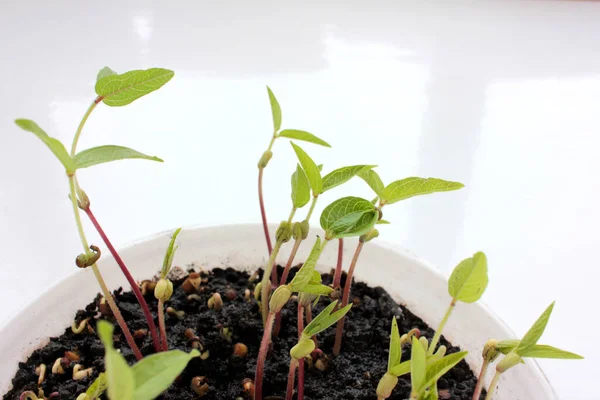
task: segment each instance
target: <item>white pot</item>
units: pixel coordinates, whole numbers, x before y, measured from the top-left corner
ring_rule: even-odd
[[[0,393],[4,393],[9,389],[19,361],[25,361],[34,350],[45,345],[49,337],[61,335],[72,322],[75,312],[90,302],[100,289],[90,269],[76,271],[51,287],[0,329],[0,352],[4,360],[0,367]],[[406,251],[376,239],[365,246],[357,265],[356,278],[374,286],[382,286],[399,302],[403,304],[432,327],[436,327],[450,302],[445,278],[433,268]],[[253,269],[264,264],[266,260],[266,248],[261,226],[255,224],[183,229],[178,239],[179,247],[174,260],[175,265],[186,265],[192,262],[207,267],[232,267],[242,269]],[[484,343],[491,338],[502,339],[515,338],[508,327],[481,304],[461,304],[457,305],[444,331],[444,336],[451,342],[470,352],[467,361],[473,370],[478,372],[481,364],[481,351]],[[557,398],[549,383],[536,363],[528,361],[505,374],[494,398],[498,400],[531,399],[547,400]],[[172,231],[166,231],[139,241],[121,250],[121,255],[134,277],[140,280],[152,276],[160,267]],[[105,251],[99,265],[109,288],[127,287],[127,283],[113,259]],[[329,271],[336,262],[338,245],[330,244],[324,252],[319,264],[320,271]],[[344,252],[345,266],[352,255],[357,240],[345,240]],[[305,244],[300,248],[297,260],[305,260],[312,244]],[[286,262],[291,245],[284,246],[278,258],[278,263]]]

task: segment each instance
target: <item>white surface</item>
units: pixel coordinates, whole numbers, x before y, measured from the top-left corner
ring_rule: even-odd
[[[91,270],[77,271],[43,294],[43,301],[33,303],[7,326],[0,328],[0,353],[7,362],[0,364],[0,393],[4,392],[17,367],[17,360],[24,360],[31,350],[46,342],[48,337],[61,334],[72,319],[76,310],[84,306],[97,290],[97,284]],[[388,245],[374,243],[365,247],[357,267],[357,278],[370,284],[383,286],[392,296],[406,305],[431,325],[438,325],[451,298],[445,291],[447,284],[443,276],[402,249],[394,249]],[[195,229],[184,229],[178,238],[179,249],[174,258],[175,265],[185,265],[192,260],[199,266],[210,268],[236,266],[245,269],[252,269],[265,264],[264,241],[259,223]],[[451,320],[444,331],[446,338],[470,352],[467,360],[476,371],[480,368],[482,346],[490,336],[502,339],[511,338],[511,332],[481,304],[471,305],[459,304],[455,310]],[[535,363],[529,363],[522,367],[519,375],[504,378],[495,400],[527,399],[532,400],[556,400],[554,392]],[[132,267],[132,274],[147,277],[159,269],[172,231],[153,236],[122,250],[120,254]],[[105,257],[99,265],[109,286],[113,289],[128,284],[112,257]],[[337,259],[337,248],[329,244],[320,258],[319,269],[324,272],[334,267]],[[297,255],[301,259],[306,259],[313,244],[304,243]],[[278,262],[285,264],[292,246],[288,243],[279,255]],[[357,243],[356,239],[349,239],[344,256],[350,258]],[[41,316],[51,314],[55,317],[36,324]],[[80,295],[65,297],[65,293],[75,293]],[[311,235],[311,242],[317,233],[315,228]],[[28,329],[34,324],[38,329]]]
[[[282,105],[284,126],[313,131],[333,144],[333,150],[302,146],[328,170],[349,163],[377,163],[385,182],[409,176],[433,176],[465,182],[465,190],[408,200],[385,211],[393,225],[381,228],[382,239],[403,245],[448,273],[459,260],[481,249],[489,256],[491,284],[483,299],[520,335],[553,299],[558,301],[543,342],[585,354],[586,361],[550,361],[541,363],[562,399],[590,399],[600,355],[593,333],[600,325],[588,312],[598,303],[596,287],[600,274],[597,264],[600,189],[597,176],[600,121],[600,3],[588,2],[383,2],[309,2],[277,8],[267,1],[246,2],[25,2],[5,1],[0,4],[0,37],[2,89],[0,96],[0,233],[2,282],[9,282],[0,293],[0,319],[6,319],[38,293],[73,269],[73,259],[80,250],[68,202],[66,178],[50,153],[32,135],[18,130],[11,121],[16,117],[31,117],[50,133],[68,142],[92,98],[95,73],[106,64],[117,70],[160,66],[175,69],[177,76],[163,90],[122,109],[99,107],[88,121],[80,148],[107,143],[126,145],[165,158],[165,165],[133,161],[82,171],[79,181],[91,196],[95,213],[116,245],[178,225],[259,221],[255,164],[268,143],[272,124],[264,85],[271,85]],[[271,222],[287,217],[289,206],[289,178],[295,161],[289,146],[283,139],[275,145],[275,155],[265,175],[267,207]],[[320,207],[341,194],[370,195],[365,184],[356,181],[328,196]]]

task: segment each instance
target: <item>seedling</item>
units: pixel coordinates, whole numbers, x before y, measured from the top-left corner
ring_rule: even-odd
[[[154,295],[158,302],[158,318],[160,331],[161,347],[162,351],[167,351],[168,347],[164,311],[164,305],[171,297],[173,293],[173,284],[167,277],[172,265],[173,259],[178,246],[175,246],[176,239],[182,228],[178,228],[173,234],[170,242],[167,248],[160,273],[160,278],[156,284],[154,291]]]
[[[76,400],[99,400],[101,396],[105,393],[108,387],[107,378],[105,372],[99,374],[99,375],[86,392],[79,395]]]
[[[496,366],[496,372],[487,391],[486,400],[491,400],[498,384],[500,378],[503,373],[515,366],[524,362],[524,358],[576,359],[584,359],[580,355],[546,345],[538,345],[537,343],[544,332],[554,307],[554,301],[542,314],[527,332],[521,340],[510,340],[498,341],[492,340],[487,343],[482,354],[484,361],[477,385],[473,397],[474,400],[478,400],[480,395],[484,377],[489,364],[495,361],[502,354],[506,355]]]
[[[305,328],[300,337],[298,342],[290,351],[291,358],[287,389],[286,400],[292,400],[294,385],[295,371],[299,361],[310,355],[316,347],[316,345],[312,337],[325,330],[334,324],[348,313],[352,305],[348,305],[340,310],[334,312],[338,302],[334,301],[328,306],[309,324]],[[304,386],[304,382],[299,380],[298,384],[299,388]],[[302,400],[299,395],[297,400]]]
[[[154,354],[147,357],[130,367],[122,356],[113,346],[113,326],[105,321],[99,320],[97,326],[98,334],[105,347],[105,362],[107,389],[109,400],[151,400],[157,397],[164,391],[170,387],[173,382],[186,366],[190,360],[201,355],[197,350],[193,350],[189,353],[175,350]]]
[[[82,225],[78,207],[82,208],[90,218],[126,276],[143,310],[157,350],[159,349],[158,334],[150,312],[134,280],[102,230],[91,212],[89,198],[79,184],[76,173],[81,169],[104,163],[125,159],[143,159],[162,162],[159,158],[146,155],[135,150],[122,146],[108,145],[91,148],[77,153],[77,145],[86,122],[97,105],[102,102],[109,106],[124,106],[160,88],[174,76],[173,71],[159,68],[132,71],[122,74],[118,74],[105,66],[98,74],[95,89],[97,96],[84,115],[76,131],[69,154],[61,141],[50,136],[32,120],[18,119],[14,122],[21,128],[34,134],[52,151],[64,168],[69,182],[70,198],[78,231],[84,251],[78,258],[78,267],[91,267],[117,322],[124,333],[127,341],[137,359],[141,359],[141,354],[96,265],[97,255],[89,250],[93,248],[89,245]]]

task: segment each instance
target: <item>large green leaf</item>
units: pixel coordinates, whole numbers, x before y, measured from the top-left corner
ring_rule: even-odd
[[[305,286],[314,282],[315,275],[314,275],[316,264],[322,252],[321,241],[319,237],[317,237],[314,245],[309,255],[298,272],[296,274],[292,280],[289,285],[293,293],[294,292],[302,292]]]
[[[391,204],[411,197],[433,193],[456,190],[462,188],[464,185],[460,183],[447,181],[435,178],[428,178],[410,177],[405,179],[393,182],[386,187],[379,195],[383,204]]]
[[[34,121],[26,119],[17,119],[15,122],[17,126],[24,130],[32,133],[38,137],[52,152],[62,164],[68,173],[73,173],[75,170],[75,163],[68,153],[65,147],[59,140],[49,136],[46,132],[39,127]]]
[[[159,68],[152,68],[145,70],[135,70],[120,74],[108,74],[97,81],[95,88],[97,95],[101,96],[104,103],[109,106],[123,106],[129,104],[137,99],[158,89],[168,82],[174,76],[174,72],[170,70]]]
[[[356,175],[361,171],[366,169],[370,169],[375,167],[375,165],[354,165],[340,168],[333,171],[323,177],[323,192],[327,191],[342,184],[346,182]]]
[[[114,349],[113,344],[113,335],[114,327],[109,323],[100,319],[97,324],[97,328],[98,334],[104,345],[105,349],[105,360],[106,378],[108,386],[108,395],[111,400],[132,400],[135,388],[135,380],[133,372],[121,354]]]
[[[272,112],[273,123],[274,127],[274,132],[278,132],[281,128],[282,118],[282,114],[280,106],[276,98],[271,89],[267,85],[267,89],[270,103]]]
[[[547,308],[524,336],[514,350],[518,355],[523,356],[524,353],[529,350],[535,345],[542,335],[545,329],[551,314],[554,306],[554,302],[552,302]]]
[[[112,145],[104,145],[84,150],[75,155],[74,159],[76,168],[81,169],[100,164],[119,160],[130,159],[142,159],[160,162],[164,160],[154,156],[149,156],[127,147]]]
[[[339,199],[330,204],[323,210],[320,220],[321,227],[326,231],[326,238],[333,239],[354,236],[359,236],[366,233],[371,230],[376,223],[379,215],[377,210],[370,201],[361,198],[349,196]]]
[[[390,341],[388,363],[388,372],[396,365],[400,364],[402,353],[401,340],[398,327],[396,318],[393,317],[391,330],[390,337]]]
[[[157,397],[172,385],[174,381],[185,368],[190,360],[201,355],[197,350],[192,350],[189,354],[179,350],[173,350],[171,351],[158,353],[146,357],[134,365],[132,369],[136,385],[133,400],[150,400]]]
[[[307,336],[313,336],[323,331],[334,324],[339,320],[345,316],[352,306],[352,304],[349,304],[336,312],[332,312],[337,305],[337,301],[334,301],[327,307],[316,317],[308,324],[303,332]]]
[[[487,266],[487,260],[484,253],[478,252],[472,257],[461,261],[454,269],[448,282],[448,293],[455,299],[468,303],[472,303],[480,299],[486,288],[488,283]]]
[[[304,171],[298,163],[297,165],[297,170],[292,174],[291,181],[291,193],[292,203],[295,208],[301,208],[305,206],[310,200],[310,185],[307,177]]]
[[[318,167],[316,164],[305,151],[294,143],[290,142],[294,150],[301,165],[305,172],[311,187],[313,194],[315,197],[321,194],[323,190],[323,181]]]
[[[377,196],[381,196],[385,187],[382,181],[377,172],[372,169],[365,169],[358,172],[357,175],[366,182],[377,195]]]
[[[412,344],[410,365],[412,392],[420,392],[425,382],[427,370],[426,365],[426,352],[425,350],[417,338],[413,336]]]
[[[332,147],[327,142],[308,132],[301,130],[289,129],[285,129],[278,133],[278,137],[283,137],[312,143],[327,147]]]
[[[431,387],[445,374],[462,360],[465,358],[468,352],[464,351],[448,355],[432,363],[427,365],[426,379],[423,384],[418,391],[422,393],[428,388]]]

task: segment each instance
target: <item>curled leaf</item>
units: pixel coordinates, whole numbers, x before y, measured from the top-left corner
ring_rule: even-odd
[[[554,306],[554,302],[552,302],[541,315],[532,326],[524,336],[514,350],[515,353],[521,356],[535,345],[542,335],[546,327]]]
[[[172,265],[173,259],[178,246],[175,246],[176,239],[182,228],[178,228],[173,234],[170,242],[164,257],[163,264],[161,271],[161,278],[165,279]]]
[[[292,292],[302,292],[305,287],[310,284],[314,284],[315,274],[314,276],[316,264],[322,252],[321,241],[318,236],[314,245],[309,255],[298,272],[296,274],[292,280],[289,285],[291,288]]]
[[[390,341],[388,363],[388,372],[396,365],[400,364],[402,353],[401,340],[398,327],[396,318],[393,317],[391,330],[390,337]]]
[[[381,196],[385,187],[382,181],[377,172],[372,169],[365,169],[358,172],[357,175],[366,182],[377,195],[377,196]]]

